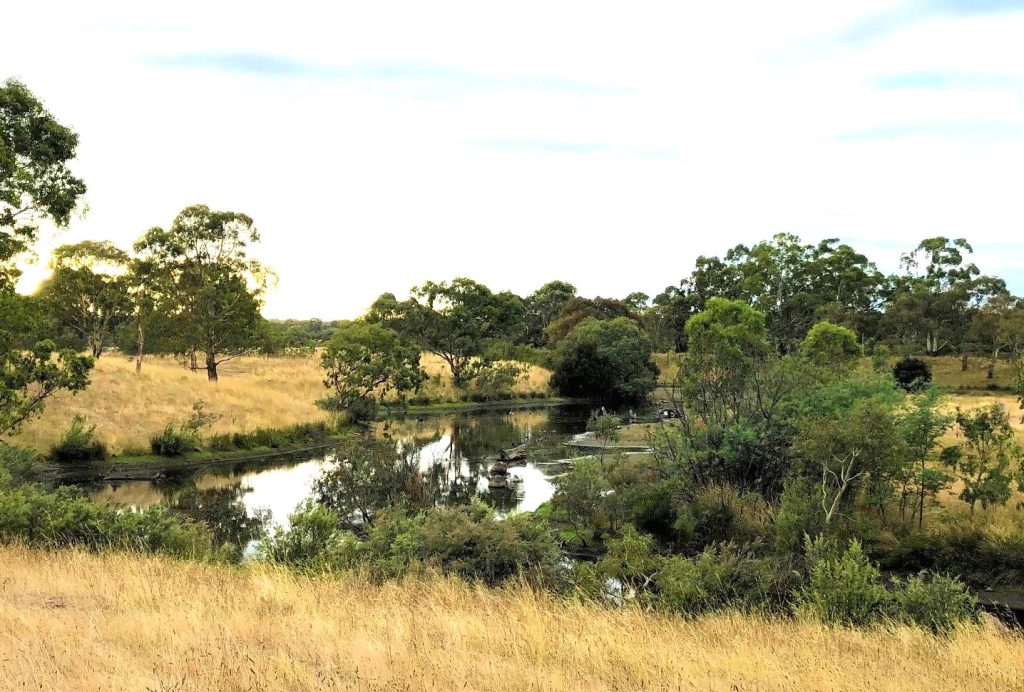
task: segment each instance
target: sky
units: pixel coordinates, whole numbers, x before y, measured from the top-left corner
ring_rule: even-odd
[[[0,78],[18,77],[82,140],[72,169],[88,183],[87,209],[62,232],[45,232],[20,287],[28,292],[42,277],[51,247],[88,238],[111,240],[126,248],[150,226],[168,226],[180,209],[196,202],[253,216],[263,240],[252,251],[279,274],[264,311],[268,317],[354,318],[385,290],[402,296],[413,284],[462,276],[525,295],[551,279],[572,281],[583,295],[621,297],[638,290],[654,295],[690,273],[695,259],[786,232],[810,242],[836,237],[865,253],[884,271],[896,271],[900,254],[930,236],[967,237],[982,271],[1003,276],[1016,293],[1024,289],[1024,0],[986,0],[671,2],[387,2],[23,2],[3,8]]]

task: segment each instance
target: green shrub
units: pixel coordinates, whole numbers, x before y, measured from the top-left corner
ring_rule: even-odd
[[[300,568],[329,571],[351,568],[357,564],[362,547],[352,534],[339,529],[340,519],[339,515],[322,505],[308,502],[289,516],[290,527],[287,531],[278,526],[273,533],[261,540],[256,553],[263,559]]]
[[[346,410],[352,422],[359,423],[371,422],[377,419],[379,407],[376,399],[369,397],[361,397],[353,400],[347,405]]]
[[[140,512],[123,511],[92,501],[75,488],[63,487],[49,493],[33,483],[0,487],[0,541],[18,540],[35,547],[54,548],[78,546],[96,550],[108,548],[164,553],[182,557],[212,557],[216,555],[210,533],[202,526],[183,520],[164,509],[152,509]]]
[[[1005,535],[988,531],[980,527],[965,525],[912,533],[879,554],[879,561],[883,569],[900,572],[919,572],[925,570],[954,575],[971,586],[977,588],[1008,586],[1019,586],[1024,583],[1024,536],[1017,534]]]
[[[966,585],[958,579],[922,571],[919,575],[910,577],[894,591],[893,606],[893,614],[898,620],[924,628],[936,633],[947,633],[963,622],[971,622],[977,620],[978,608],[977,599],[968,591]]]
[[[235,449],[233,437],[231,434],[218,434],[207,439],[206,444],[207,448],[213,451],[229,451]]]
[[[932,379],[931,369],[925,362],[917,358],[905,357],[896,363],[893,369],[893,376],[898,386],[908,392],[918,392],[926,389]]]
[[[85,418],[80,415],[76,415],[58,443],[51,448],[50,457],[59,462],[76,462],[105,460],[108,456],[108,451],[106,445],[95,437],[95,425],[87,426]]]
[[[860,626],[871,624],[884,614],[889,597],[885,588],[882,584],[879,571],[869,560],[858,541],[852,540],[846,550],[838,557],[830,556],[815,557],[808,582],[804,587],[800,597],[800,606],[827,623]],[[807,550],[813,555],[817,546],[808,539]]]
[[[151,450],[154,454],[171,457],[178,456],[198,450],[198,438],[194,435],[176,427],[172,424],[168,424],[162,433],[151,438]]]

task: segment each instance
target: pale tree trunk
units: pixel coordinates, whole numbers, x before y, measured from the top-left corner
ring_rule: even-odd
[[[822,507],[825,512],[825,522],[826,528],[838,510],[842,500],[853,481],[862,476],[864,472],[852,473],[860,452],[855,450],[851,453],[848,461],[843,461],[833,455],[833,459],[839,463],[839,473],[828,468],[826,464],[822,463]],[[830,475],[836,485],[837,489],[831,502],[829,502],[829,479]]]
[[[141,372],[144,354],[144,331],[141,321],[137,328],[136,347],[135,370],[136,374],[142,373]]]

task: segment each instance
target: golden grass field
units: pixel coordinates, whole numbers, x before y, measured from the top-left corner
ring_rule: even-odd
[[[913,629],[893,626],[867,631],[833,629],[808,621],[769,620],[736,614],[721,614],[689,620],[563,601],[522,589],[502,592],[441,580],[372,585],[356,576],[332,580],[304,576],[261,565],[233,568],[129,555],[95,555],[74,551],[43,553],[17,547],[0,547],[0,688],[59,690],[198,690],[445,689],[498,690],[771,689],[886,690],[1019,689],[1024,679],[1024,638],[987,623],[941,639]]]
[[[173,359],[151,357],[146,360],[141,373],[136,375],[133,361],[119,354],[108,354],[97,360],[89,388],[77,394],[59,393],[48,402],[43,415],[29,422],[12,442],[45,452],[58,440],[74,415],[84,415],[96,427],[98,436],[116,453],[132,448],[148,448],[150,436],[159,433],[169,422],[179,423],[188,418],[193,402],[202,400],[208,409],[222,417],[205,432],[211,434],[251,430],[262,427],[277,427],[322,420],[327,416],[314,403],[326,395],[318,356],[276,357],[245,357],[232,360],[221,366],[219,383],[209,383],[204,372],[193,373]],[[439,357],[427,354],[421,362],[429,377],[420,393],[434,401],[455,401],[458,397],[445,364]],[[549,370],[530,365],[527,375],[515,388],[518,393],[548,391]]]

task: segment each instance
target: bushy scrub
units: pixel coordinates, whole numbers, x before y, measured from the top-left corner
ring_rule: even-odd
[[[258,555],[263,559],[300,568],[329,571],[350,568],[356,564],[360,555],[360,544],[351,533],[339,530],[340,516],[322,505],[309,502],[290,516],[290,529],[284,530],[278,526],[273,534],[263,539],[258,548]]]
[[[575,327],[557,347],[552,384],[562,395],[598,399],[614,403],[626,403],[643,402],[655,387],[658,371],[651,359],[652,347],[650,340],[633,320],[622,317],[609,320],[587,319]]]
[[[166,426],[163,432],[151,438],[151,450],[154,454],[171,457],[185,454],[198,450],[200,443],[200,433],[202,429],[210,425],[221,417],[217,414],[207,411],[202,401],[198,401],[193,404],[191,416],[183,423],[177,426],[171,422]]]
[[[179,456],[196,451],[199,447],[199,440],[197,436],[188,433],[173,424],[168,424],[160,434],[151,438],[150,443],[152,452],[157,455],[170,457]]]
[[[434,571],[496,586],[521,576],[536,586],[559,588],[564,584],[567,571],[551,530],[544,520],[531,514],[520,514],[500,519],[485,505],[476,502],[470,506],[432,508],[410,516],[399,510],[382,512],[372,526],[365,527],[365,540],[359,542],[352,533],[341,529],[344,517],[320,505],[308,504],[291,517],[292,530],[278,533],[262,542],[260,554],[274,562],[326,569],[344,569],[362,566],[378,578],[397,578],[410,574]]]
[[[119,511],[109,506],[94,502],[75,489],[64,487],[50,493],[33,484],[15,484],[9,481],[0,485],[0,541],[21,541],[31,546],[47,548],[82,547],[96,550],[110,548],[169,554],[184,557],[204,558],[218,555],[208,531],[200,525],[184,521],[162,509],[152,509],[141,512]]]
[[[827,623],[857,626],[867,625],[877,620],[886,612],[889,596],[881,581],[880,572],[870,561],[857,540],[851,541],[847,549],[840,554],[827,554],[819,556],[815,554],[822,551],[821,544],[812,544],[808,538],[808,552],[812,555],[813,565],[800,598],[800,607]]]
[[[936,633],[948,633],[961,623],[976,621],[978,612],[977,599],[968,591],[966,585],[958,579],[926,572],[910,577],[894,592],[893,608],[895,617],[904,622],[918,626]]]
[[[565,569],[561,562],[562,555],[550,528],[544,520],[526,513],[498,519],[490,508],[477,501],[470,506],[441,507],[421,512],[411,518],[396,512],[386,513],[379,518],[370,535],[368,543],[374,570],[383,576],[397,576],[426,567],[440,572],[495,585],[520,577],[538,586],[555,586],[562,583]]]
[[[920,392],[928,387],[932,379],[931,369],[924,361],[917,358],[907,357],[897,362],[892,373],[897,385],[908,392]]]
[[[901,571],[929,571],[956,574],[971,586],[981,588],[1019,585],[1024,583],[1024,537],[1018,534],[1003,534],[968,525],[914,533],[903,538],[899,543],[888,548],[879,555],[881,565],[886,569]]]
[[[109,454],[106,445],[95,437],[96,425],[88,425],[84,417],[76,415],[58,443],[51,448],[50,457],[59,462],[76,462],[105,460]]]
[[[472,382],[472,389],[470,393],[470,398],[475,401],[489,401],[506,400],[512,398],[515,385],[526,375],[527,371],[525,367],[513,362],[492,362],[480,370]]]

